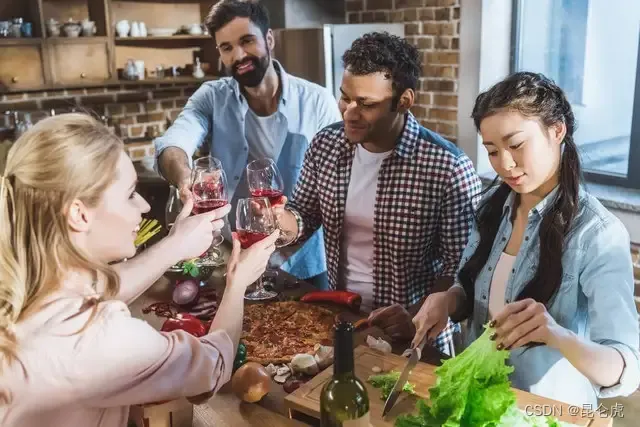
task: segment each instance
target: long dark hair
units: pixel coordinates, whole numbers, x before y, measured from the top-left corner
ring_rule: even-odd
[[[539,231],[540,244],[539,263],[535,275],[518,296],[517,300],[530,298],[547,305],[560,287],[563,273],[562,256],[565,239],[577,214],[581,172],[580,160],[574,140],[575,120],[571,106],[562,90],[551,80],[543,75],[529,72],[518,72],[508,77],[477,97],[472,116],[476,127],[479,131],[482,120],[500,111],[515,111],[525,116],[537,118],[546,128],[562,122],[566,125],[566,135],[563,141],[564,148],[560,165],[559,189],[552,204],[545,212]],[[503,207],[512,190],[506,183],[499,183],[498,178],[490,188],[499,186],[478,208],[475,219],[480,236],[479,245],[473,254],[460,270],[459,279],[467,295],[467,313],[472,313],[475,281],[478,275],[487,262],[503,216]]]

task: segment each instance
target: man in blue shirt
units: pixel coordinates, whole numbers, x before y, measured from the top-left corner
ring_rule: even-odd
[[[271,53],[275,44],[266,8],[256,1],[222,0],[213,6],[206,20],[206,24],[215,41],[228,75],[232,76],[203,84],[192,96],[177,119],[164,135],[155,141],[158,171],[170,182],[179,188],[182,197],[189,197],[191,157],[207,135],[211,135],[210,154],[220,160],[228,178],[228,191],[234,205],[238,198],[249,196],[245,168],[252,159],[273,158],[282,174],[286,196],[290,197],[299,175],[307,148],[314,135],[325,126],[341,120],[336,101],[330,91],[318,85],[287,74],[279,62],[273,59]],[[300,278],[307,279],[325,273],[326,265],[321,229],[312,238],[293,252],[289,248],[281,268]]]

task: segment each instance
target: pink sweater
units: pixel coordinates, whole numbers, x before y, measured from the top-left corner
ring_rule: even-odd
[[[161,333],[142,320],[132,318],[129,309],[122,301],[100,302],[96,316],[81,333],[77,333],[86,325],[91,310],[78,315],[85,299],[80,293],[67,290],[53,295],[42,310],[16,324],[19,362],[0,368],[0,391],[10,395],[10,404],[0,404],[0,426],[7,427],[126,427],[130,405],[169,400],[184,396],[194,396],[211,391],[216,391],[230,379],[233,363],[234,345],[226,332],[216,331],[202,338],[196,338],[182,331]]]

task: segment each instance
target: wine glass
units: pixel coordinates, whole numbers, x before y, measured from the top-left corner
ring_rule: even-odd
[[[246,168],[247,178],[250,194],[254,197],[268,197],[272,207],[277,204],[281,203],[281,199],[284,194],[284,184],[279,169],[273,160],[268,158],[256,160],[249,163]],[[287,236],[277,222],[276,217],[276,224],[280,230],[281,234],[276,243],[277,247],[285,246],[296,236]]]
[[[247,249],[257,242],[267,237],[276,230],[276,222],[272,212],[270,203],[268,197],[262,197],[258,198],[247,198],[238,200],[236,212],[236,230],[242,249]],[[260,277],[255,290],[245,295],[245,299],[253,301],[258,301],[271,299],[276,297],[278,293],[272,290],[264,289],[262,277]]]
[[[192,192],[194,199],[194,203],[192,215],[195,215],[211,211],[223,207],[228,203],[227,184],[226,175],[222,167],[220,160],[214,157],[207,156],[195,160],[192,172]],[[210,257],[214,259],[219,259],[221,254],[217,247],[225,240],[220,231],[214,233],[211,246],[208,251]]]
[[[272,159],[266,158],[265,159],[255,160],[249,163],[246,168],[248,185],[252,197],[268,197],[272,206],[279,202],[284,192],[284,184],[280,173],[275,163]]]
[[[166,229],[169,231],[182,210],[183,205],[180,199],[178,190],[175,186],[171,185],[169,189],[169,196],[167,202],[165,206],[165,221]]]

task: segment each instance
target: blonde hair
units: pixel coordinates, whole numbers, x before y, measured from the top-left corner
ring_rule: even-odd
[[[75,199],[90,207],[98,205],[104,191],[116,177],[118,161],[123,149],[122,141],[91,116],[83,114],[64,114],[42,120],[20,137],[9,152],[3,178],[0,178],[0,361],[3,357],[9,363],[16,359],[17,344],[13,327],[28,310],[36,308],[39,301],[59,287],[65,276],[72,269],[86,270],[105,280],[105,297],[111,297],[117,294],[119,287],[118,275],[107,265],[75,246],[72,242],[65,212]]]

